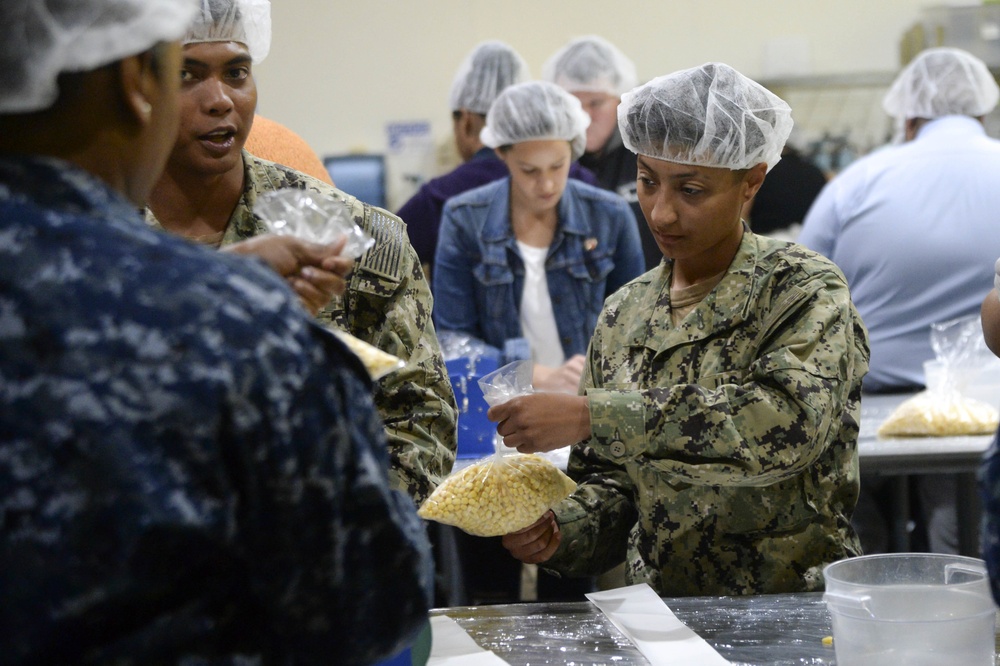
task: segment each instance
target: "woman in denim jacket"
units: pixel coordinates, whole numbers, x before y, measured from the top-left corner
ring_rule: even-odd
[[[467,333],[506,351],[509,357],[531,357],[535,363],[533,382],[536,389],[577,392],[585,353],[605,298],[642,272],[644,264],[637,223],[628,203],[617,195],[567,178],[570,166],[583,152],[589,118],[576,98],[551,83],[529,82],[508,87],[491,106],[481,138],[507,164],[509,177],[451,198],[444,209],[433,277],[434,319],[437,329]]]

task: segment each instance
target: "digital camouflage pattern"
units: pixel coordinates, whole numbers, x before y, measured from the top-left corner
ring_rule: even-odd
[[[370,663],[408,642],[426,621],[433,575],[429,544],[408,496],[389,488],[384,434],[363,368],[335,337],[306,315],[286,283],[260,264],[217,253],[148,228],[133,206],[87,173],[55,160],[0,158],[0,651],[0,662],[23,664],[289,664]]]
[[[405,227],[397,216],[361,201],[303,173],[255,157],[244,151],[245,192],[233,213],[221,243],[226,246],[267,232],[261,220],[252,212],[259,194],[285,188],[308,189],[343,201],[352,208],[354,221],[376,239],[376,244],[356,263],[344,297],[334,299],[329,307],[319,314],[320,320],[335,326],[403,360],[407,366],[384,377],[375,383],[375,404],[384,418],[390,453],[390,474],[395,488],[408,492],[418,507],[453,468],[457,444],[457,406],[431,317],[432,297],[420,263],[408,240]],[[150,210],[146,212],[147,222],[159,226]]]
[[[572,448],[568,473],[580,483],[577,492],[555,508],[564,541],[546,567],[572,575],[597,574],[625,561],[628,582],[646,582],[663,596],[732,595],[821,590],[824,564],[861,552],[849,520],[859,491],[857,451],[861,383],[869,361],[867,332],[851,302],[846,282],[836,266],[809,250],[747,232],[726,276],[676,328],[670,323],[670,262],[627,284],[608,299],[592,341],[584,380],[591,414],[592,438]]]

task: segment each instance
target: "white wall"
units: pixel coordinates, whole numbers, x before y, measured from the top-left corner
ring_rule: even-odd
[[[477,42],[499,38],[519,50],[536,77],[545,59],[572,37],[595,32],[611,40],[635,61],[643,80],[708,61],[723,61],[756,79],[780,74],[774,63],[819,75],[896,70],[899,60],[899,41],[904,31],[917,21],[924,0],[634,0],[625,3],[613,0],[272,0],[273,42],[270,56],[256,68],[260,94],[260,112],[295,129],[321,154],[355,151],[383,152],[386,148],[385,124],[392,121],[431,120],[435,138],[443,142],[451,128],[447,96],[455,69]]]

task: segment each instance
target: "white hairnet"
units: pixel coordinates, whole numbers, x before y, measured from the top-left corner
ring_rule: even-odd
[[[211,42],[237,42],[246,45],[253,62],[258,64],[268,55],[271,41],[271,21],[269,0],[199,0],[201,7],[183,40],[184,44]]]
[[[450,93],[450,110],[455,111],[464,109],[483,115],[487,114],[491,105],[501,91],[510,85],[526,81],[529,76],[527,65],[521,56],[510,46],[500,41],[487,41],[477,46],[467,57],[457,71]]]
[[[590,123],[590,116],[583,110],[579,100],[558,86],[550,82],[530,81],[507,87],[497,98],[487,114],[486,125],[479,135],[484,145],[493,148],[534,140],[565,140],[570,142],[574,161],[583,154],[586,143],[586,130]]]
[[[890,115],[898,119],[915,118],[932,119],[947,115],[964,115],[976,117],[989,113],[997,104],[1000,94],[996,81],[982,61],[966,51],[954,48],[934,48],[922,52],[901,71],[883,99],[883,108]]]
[[[634,153],[672,162],[738,170],[764,162],[771,168],[780,160],[780,154],[793,126],[790,107],[780,98],[729,66],[721,63],[708,63],[701,66],[662,76],[624,95],[618,109],[619,126],[625,146]]]
[[[57,78],[60,73],[89,71],[126,57],[144,52],[159,42],[177,40],[182,36],[195,10],[193,0],[64,0],[59,2],[32,0],[3,0],[0,24],[0,113],[28,113],[49,108],[58,98]]]
[[[599,36],[585,36],[573,40],[555,54],[543,65],[542,80],[554,82],[570,92],[599,92],[618,97],[638,85],[638,79],[634,63],[629,59],[615,46]]]

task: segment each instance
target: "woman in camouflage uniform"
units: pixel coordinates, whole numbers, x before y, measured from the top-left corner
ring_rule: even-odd
[[[609,297],[589,349],[583,396],[531,395],[518,398],[489,411],[507,445],[528,453],[574,444],[568,471],[580,483],[574,494],[524,531],[503,537],[514,557],[570,575],[599,574],[624,561],[628,583],[647,582],[662,595],[751,594],[821,589],[824,564],[860,552],[849,520],[858,494],[857,444],[861,381],[868,364],[868,339],[841,272],[831,262],[799,246],[754,235],[740,219],[741,206],[753,196],[778,157],[792,125],[788,104],[724,64],[708,64],[656,79],[624,96],[618,114],[625,145],[638,155],[638,192],[644,215],[667,261]]]

